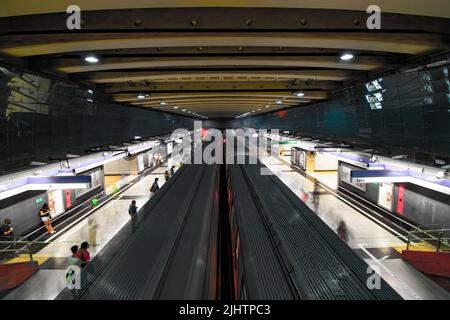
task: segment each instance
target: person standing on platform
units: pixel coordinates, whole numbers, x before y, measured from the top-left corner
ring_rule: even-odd
[[[165,180],[167,182],[169,180],[170,176],[169,172],[166,170],[164,174]]]
[[[150,190],[152,197],[159,189],[158,180],[160,179],[156,178],[155,178],[154,182],[151,187]]]
[[[173,176],[175,172],[175,166],[172,166],[170,170],[171,177],[172,176]]]
[[[11,247],[11,250],[15,250],[16,246],[14,242],[15,241],[14,228],[11,226],[12,222],[10,218],[4,218],[4,223],[0,229],[0,240],[3,241],[8,241],[7,245],[7,247]],[[15,257],[18,255],[14,252],[8,256]],[[11,244],[9,241],[12,241]]]
[[[133,200],[130,205],[129,207],[129,211],[128,212],[131,218],[132,226],[132,232],[134,232],[137,228],[137,219],[138,221],[137,213],[137,209],[136,202],[137,201]]]
[[[39,213],[40,215],[41,220],[44,224],[45,227],[49,234],[50,233],[55,233],[55,231],[51,223],[51,218],[50,211],[49,207],[47,203],[44,203],[43,207],[42,208]]]

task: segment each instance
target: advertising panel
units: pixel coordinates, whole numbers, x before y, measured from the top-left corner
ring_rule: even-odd
[[[390,211],[392,211],[393,197],[393,185],[388,183],[380,183],[379,193],[378,200],[378,205]]]
[[[142,173],[143,172],[145,168],[144,161],[144,156],[145,155],[141,154],[137,156],[137,165],[138,173]]]
[[[48,190],[48,204],[50,209],[51,215],[53,218],[59,215],[65,211],[63,196],[63,194],[62,190]]]
[[[65,196],[65,200],[66,208],[70,208],[72,205],[71,195],[69,190],[64,190]]]
[[[300,149],[296,147],[293,147],[291,150],[291,163],[298,166],[304,171],[306,171],[306,164],[307,156],[306,151]]]
[[[148,154],[148,166],[149,168],[153,167],[155,163],[153,151],[149,151]]]
[[[404,200],[405,186],[401,184],[399,185],[398,186],[397,205],[396,213],[403,215],[404,207]]]

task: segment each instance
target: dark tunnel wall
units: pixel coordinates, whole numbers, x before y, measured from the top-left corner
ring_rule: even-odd
[[[90,92],[85,88],[78,87],[67,83],[25,73],[13,72],[5,68],[0,67],[0,174],[5,171],[29,165],[31,161],[47,162],[51,159],[59,159],[64,158],[66,154],[83,154],[85,150],[93,147],[130,140],[137,136],[145,137],[172,132],[175,128],[193,128],[193,119],[160,112],[129,107],[111,103],[103,96]]]
[[[377,79],[368,83],[354,86],[333,94],[330,101],[273,113],[248,118],[244,120],[245,126],[259,128],[274,128],[316,137],[348,142],[358,143],[381,147],[397,147],[409,149],[419,152],[441,155],[446,157],[450,155],[450,100],[449,65],[401,73]],[[381,109],[371,109],[376,108],[381,106]]]

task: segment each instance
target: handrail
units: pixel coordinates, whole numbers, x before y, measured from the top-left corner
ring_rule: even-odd
[[[6,237],[4,236],[0,241],[0,246],[2,243],[7,244],[6,248],[4,248],[0,249],[0,254],[5,253],[11,252],[15,254],[18,252],[25,250],[24,248],[26,248],[26,252],[28,253],[30,260],[31,261],[35,260],[33,258],[32,248],[31,247],[32,243],[31,241],[23,240],[2,240],[5,238],[11,238],[15,239],[17,237]],[[17,248],[17,245],[24,245],[20,248]],[[1,256],[0,259],[5,260]],[[9,257],[5,257],[6,260]],[[13,245],[8,245],[8,244],[12,244]],[[12,249],[7,249],[10,248]]]
[[[450,231],[450,229],[429,229],[427,230],[426,229],[422,230],[410,231],[411,234],[419,233],[423,233],[440,232],[445,232]]]

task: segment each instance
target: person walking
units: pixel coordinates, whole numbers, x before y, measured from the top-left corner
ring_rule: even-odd
[[[169,171],[166,170],[164,174],[165,179],[166,183],[169,179],[170,177]]]
[[[44,224],[45,227],[49,234],[50,233],[55,233],[55,231],[51,223],[51,218],[50,211],[49,207],[47,203],[44,203],[44,204],[39,213],[40,215],[41,220]]]
[[[170,175],[173,176],[175,172],[175,166],[172,166],[170,170]]]
[[[159,190],[158,180],[160,179],[156,178],[155,179],[150,189],[150,192],[152,196]]]
[[[128,212],[131,218],[132,226],[132,232],[134,232],[137,228],[137,223],[138,221],[136,201],[134,199],[130,204]]]

